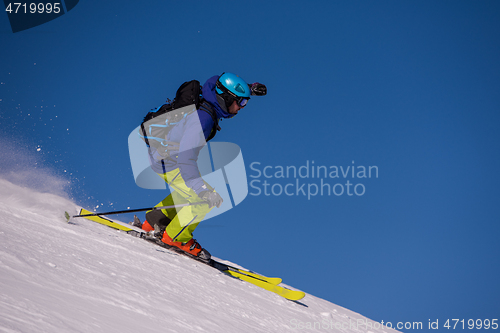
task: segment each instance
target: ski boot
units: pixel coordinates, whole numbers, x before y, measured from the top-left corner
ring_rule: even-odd
[[[129,233],[142,238],[152,241],[161,241],[165,227],[166,226],[160,226],[156,223],[153,228],[146,219],[142,224],[140,220],[135,214],[134,217],[134,221],[128,224],[141,229],[145,232],[140,233],[134,230],[129,231]]]
[[[156,239],[159,241],[162,239],[163,233],[165,229],[171,221],[168,217],[163,214],[161,210],[153,210],[146,213],[146,219],[143,224],[141,228],[146,232],[145,236],[148,240],[152,240]]]
[[[211,256],[209,252],[206,249],[202,248],[200,244],[194,239],[192,239],[187,242],[179,242],[173,241],[168,235],[165,231],[161,240],[167,247],[171,248],[177,252],[190,256],[196,259],[206,263],[210,262]]]

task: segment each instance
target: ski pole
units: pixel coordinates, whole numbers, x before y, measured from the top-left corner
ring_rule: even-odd
[[[204,202],[199,202],[182,204],[169,206],[153,207],[136,209],[126,210],[117,211],[100,213],[85,214],[72,216],[73,218],[80,217],[96,216],[105,215],[121,214],[126,213],[130,213],[142,211],[155,210],[174,208],[182,207],[201,204],[207,204],[207,202],[202,201]]]

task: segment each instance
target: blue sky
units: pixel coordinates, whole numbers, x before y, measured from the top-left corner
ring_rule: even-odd
[[[283,277],[286,283],[379,321],[404,322],[453,319],[494,319],[499,317],[499,189],[500,33],[500,4],[495,1],[415,1],[411,2],[335,1],[301,2],[183,3],[166,1],[144,4],[133,1],[105,3],[82,0],[72,11],[48,23],[13,35],[6,14],[0,15],[1,60],[0,73],[0,121],[2,141],[14,151],[26,151],[52,172],[70,180],[72,195],[79,202],[90,207],[101,204],[100,211],[152,206],[167,194],[162,191],[143,190],[134,184],[126,139],[147,111],[173,96],[180,83],[194,79],[203,81],[225,71],[237,73],[247,81],[266,83],[269,95],[252,99],[236,118],[221,121],[222,130],[214,140],[240,145],[250,182],[257,173],[249,166],[258,161],[261,167],[317,165],[338,166],[378,166],[378,178],[323,179],[330,184],[361,183],[365,189],[364,195],[318,195],[309,199],[302,195],[249,195],[239,206],[200,225],[194,236],[213,254],[265,274]],[[277,188],[298,180],[273,178],[266,179]],[[320,179],[298,179],[302,183],[319,185]],[[34,179],[42,174],[32,169]]]

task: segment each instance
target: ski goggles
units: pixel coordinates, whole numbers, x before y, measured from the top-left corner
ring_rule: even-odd
[[[237,104],[241,107],[245,107],[247,104],[249,100],[249,98],[248,98],[241,97],[236,99]]]

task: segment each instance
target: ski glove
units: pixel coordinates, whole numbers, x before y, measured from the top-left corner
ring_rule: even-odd
[[[263,96],[267,94],[267,89],[265,85],[257,82],[256,82],[252,84],[248,84],[249,87],[251,91],[251,95],[256,96]]]
[[[222,197],[216,192],[214,191],[204,191],[199,194],[199,196],[202,200],[207,202],[209,206],[209,208],[211,208],[215,206],[218,208],[220,207],[223,201]]]

